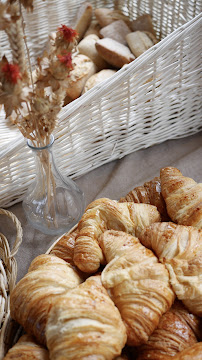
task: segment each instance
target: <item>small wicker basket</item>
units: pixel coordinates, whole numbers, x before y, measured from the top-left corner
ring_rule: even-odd
[[[55,154],[58,165],[63,174],[76,178],[101,165],[124,156],[134,151],[168,140],[187,136],[199,132],[202,128],[201,113],[201,58],[202,42],[200,41],[202,10],[201,0],[170,0],[166,1],[154,0],[113,0],[91,0],[93,7],[106,7],[119,10],[132,19],[145,13],[151,14],[157,35],[161,41],[148,50],[134,61],[120,70],[109,79],[98,85],[62,109],[58,126],[55,132]],[[0,123],[1,142],[0,147],[0,184],[0,206],[6,207],[22,200],[24,195],[34,176],[34,159],[26,147],[25,140],[14,126],[10,126],[3,117]],[[28,44],[31,50],[32,61],[39,55],[44,47],[49,33],[57,28],[61,23],[72,24],[74,17],[83,1],[59,1],[51,0],[44,2],[36,0],[34,13],[25,14]],[[8,52],[6,39],[2,37],[2,51]]]
[[[12,213],[3,209],[0,209],[0,215],[5,215],[9,217],[13,222],[16,228],[17,232],[15,242],[11,251],[8,241],[4,235],[0,233],[0,360],[2,360],[4,356],[10,345],[11,338],[14,342],[17,335],[17,330],[19,327],[10,317],[10,293],[15,285],[17,273],[17,266],[15,256],[22,241],[22,228],[20,223],[16,216]]]

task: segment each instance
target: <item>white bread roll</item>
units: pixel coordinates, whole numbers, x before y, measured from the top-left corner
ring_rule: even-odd
[[[112,23],[114,20],[112,16],[113,12],[113,10],[106,8],[96,8],[94,12],[96,18],[101,27],[104,27]]]
[[[111,38],[127,46],[126,35],[130,33],[131,31],[127,24],[122,20],[117,20],[105,27],[100,30],[100,35],[105,38],[106,37]]]
[[[89,35],[94,34],[98,36],[99,37],[100,37],[100,33],[99,33],[101,28],[97,20],[92,20],[89,27],[88,28],[84,35],[84,37],[88,36]]]
[[[96,42],[96,48],[99,54],[110,64],[117,68],[121,68],[124,64],[127,64],[134,60],[135,58],[128,47],[112,39],[108,38],[104,38],[99,40]]]
[[[76,18],[74,27],[78,34],[78,41],[80,41],[89,26],[91,22],[93,9],[91,4],[87,2],[84,2],[79,9],[78,13]]]
[[[66,81],[67,85],[66,91],[66,95],[73,100],[74,100],[80,96],[84,87],[85,84],[88,78],[98,71],[96,66],[90,58],[82,54],[77,54],[73,59],[73,65],[74,67]]]
[[[82,39],[78,45],[79,54],[80,53],[89,57],[96,65],[99,71],[100,70],[107,67],[108,67],[106,61],[101,57],[97,51],[95,44],[99,38],[97,35],[93,34],[86,36],[83,40]]]
[[[114,70],[108,69],[104,69],[93,75],[87,80],[83,90],[82,94],[86,92],[92,88],[96,85],[109,78],[117,72]]]
[[[140,31],[135,31],[137,32],[128,33],[130,34],[126,35],[126,39],[129,47],[134,55],[137,57],[139,56],[147,50],[154,45],[154,44],[150,37],[144,32]]]

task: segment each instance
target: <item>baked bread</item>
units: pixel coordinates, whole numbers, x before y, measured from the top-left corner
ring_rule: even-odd
[[[97,35],[99,37],[100,37],[100,33],[99,33],[101,28],[97,20],[91,20],[91,22],[89,26],[84,35],[84,37],[85,37],[92,34]]]
[[[137,57],[144,53],[144,52],[150,48],[154,45],[154,43],[150,37],[145,32],[139,31],[135,31],[137,32],[130,32],[130,33],[126,35],[126,40],[129,47],[134,56]]]
[[[88,57],[82,54],[77,54],[73,59],[74,67],[72,71],[70,71],[69,76],[66,81],[66,95],[73,100],[74,100],[80,96],[87,80],[91,76],[97,72],[97,68],[93,61]]]
[[[46,330],[47,344],[50,354],[51,360],[61,360],[65,359],[69,360],[88,359],[102,359],[111,360],[120,355],[126,341],[126,330],[118,310],[113,303],[104,287],[102,286],[99,275],[89,278],[75,289],[64,295],[59,297],[50,311]]]
[[[28,335],[23,335],[13,347],[9,349],[8,353],[6,355],[3,360],[11,360],[15,359],[28,360],[49,360],[49,354],[47,350],[44,346],[43,348],[41,345],[37,344],[33,337],[32,337]]]
[[[124,231],[131,234],[136,235],[140,233],[144,227],[160,219],[160,215],[155,206],[145,204],[123,203],[118,203],[117,201],[106,198],[100,198],[89,204],[81,219],[78,224],[78,233],[76,240],[74,251],[74,262],[81,271],[89,273],[94,273],[99,269],[100,265],[106,263],[101,249],[98,242],[98,237],[106,230],[112,229]]]
[[[37,341],[41,344],[46,344],[45,334],[45,330],[48,314],[53,303],[56,297],[79,285],[83,280],[74,268],[63,260],[53,255],[44,254],[36,257],[32,262],[26,275],[19,281],[14,289],[11,293],[10,303],[11,317],[19,323],[24,328],[27,333],[36,337]]]
[[[179,353],[171,359],[176,360],[201,360],[202,348],[202,342],[199,342],[195,344]]]
[[[99,38],[97,35],[93,34],[86,36],[83,40],[82,39],[78,45],[79,54],[80,53],[87,56],[94,62],[97,67],[97,70],[100,70],[107,67],[107,63],[106,62],[98,53],[95,45],[97,41]]]
[[[201,325],[200,318],[192,314],[185,308],[181,302],[176,301],[169,311],[166,312],[161,318],[158,326],[150,337],[146,344],[142,345],[138,349],[139,356],[138,356],[137,360],[162,360],[173,359],[173,357],[180,352],[196,343],[197,343],[197,334],[199,333]],[[196,328],[196,333],[192,330]]]
[[[151,16],[148,14],[144,14],[138,17],[134,20],[132,20],[130,26],[133,32],[138,31],[147,31],[155,36],[156,36],[156,33],[153,27],[153,24]]]
[[[202,286],[201,288],[202,280],[202,231],[190,226],[177,225],[171,222],[164,222],[160,223],[156,223],[151,225],[142,231],[139,237],[142,244],[148,248],[153,250],[161,262],[165,264],[170,274],[170,281],[175,292],[179,300],[181,300],[191,313],[202,316]]]
[[[106,26],[110,24],[114,21],[114,19],[112,15],[113,14],[113,10],[106,8],[97,8],[96,10],[95,8],[94,14],[101,28]]]
[[[78,41],[80,41],[84,35],[86,31],[90,25],[92,18],[93,11],[92,4],[88,2],[86,2],[82,4],[77,14],[75,22],[74,27],[78,34]]]
[[[119,202],[126,202],[145,203],[150,204],[156,206],[161,216],[162,221],[166,221],[169,219],[166,208],[166,205],[161,192],[161,186],[160,177],[156,177],[150,181],[146,182],[141,186],[136,187],[131,191],[124,197],[120,198]]]
[[[110,293],[115,304],[119,310],[127,330],[127,344],[133,346],[138,346],[146,342],[157,326],[161,317],[171,306],[174,300],[174,295],[169,282],[169,275],[164,265],[160,263],[155,255],[141,244],[137,238],[122,231],[117,231],[111,230],[103,233],[99,239],[99,243],[106,258],[108,264],[102,272],[101,277],[103,285]]]
[[[61,239],[54,245],[50,252],[51,255],[54,255],[64,260],[68,263],[74,266],[73,258],[74,254],[75,239],[78,232],[76,230],[74,231],[68,235],[63,235]]]
[[[100,31],[101,38],[102,37],[104,37],[111,38],[123,44],[123,45],[127,45],[126,36],[126,35],[130,33],[131,31],[127,24],[122,20],[117,20],[107,26],[102,28]]]
[[[105,80],[110,78],[110,77],[116,73],[116,71],[111,69],[104,69],[93,75],[87,80],[82,93],[84,93],[86,92],[98,84]]]
[[[202,229],[202,183],[197,183],[192,179],[188,177],[183,176],[181,172],[177,168],[173,167],[166,167],[160,170],[160,174],[162,194],[166,203],[167,211],[172,221],[182,225],[188,225],[193,226],[199,229]]]
[[[125,64],[127,64],[134,60],[135,58],[128,47],[122,44],[117,41],[110,38],[102,38],[104,39],[99,39],[96,43],[96,48],[101,57],[103,57],[105,60],[107,62],[116,68],[120,68]]]

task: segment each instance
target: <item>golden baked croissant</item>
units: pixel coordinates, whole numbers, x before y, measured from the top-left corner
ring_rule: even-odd
[[[75,287],[80,284],[82,280],[74,268],[63,260],[53,255],[47,255],[40,255],[33,260],[30,266],[28,273],[19,281],[14,289],[11,293],[10,305],[11,311],[11,317],[19,323],[29,335],[34,335],[39,343],[44,344],[46,343],[45,338],[45,329],[48,313],[56,297]]]
[[[110,290],[110,293],[115,304],[119,310],[126,327],[127,333],[127,345],[137,346],[146,342],[157,326],[161,317],[171,306],[174,300],[174,294],[169,283],[169,276],[168,272],[163,264],[159,263],[157,258],[151,251],[147,249],[140,243],[138,239],[121,231],[110,230],[103,233],[99,239],[100,245],[105,255],[108,264],[102,272],[101,277],[102,282],[106,289]]]
[[[179,353],[172,358],[172,360],[201,360],[202,358],[202,342],[199,342],[195,344]]]
[[[35,342],[34,338],[28,335],[23,335],[18,341],[8,352],[4,358],[4,360],[11,360],[15,359],[28,360],[49,360],[49,354],[47,350],[43,347]]]
[[[105,261],[102,251],[98,243],[98,237],[106,230],[111,229],[120,230],[135,235],[139,234],[144,227],[156,221],[160,221],[160,215],[155,206],[146,204],[122,203],[105,198],[94,200],[87,208],[78,225],[79,232],[77,236],[74,251],[74,262],[80,270],[89,273],[96,272],[99,268]]]
[[[171,222],[157,223],[151,225],[142,231],[139,238],[143,245],[155,252],[161,262],[165,263],[170,275],[170,280],[173,288],[178,299],[182,300],[186,307],[194,314],[202,316],[202,231],[190,226],[177,225]]]
[[[171,219],[178,224],[187,225],[193,226],[199,229],[202,229],[202,183],[196,183],[193,179],[183,176],[181,172],[177,168],[171,167],[168,167],[161,169],[160,174],[162,194],[166,203],[167,211]]]
[[[121,354],[122,349],[126,341],[126,330],[118,310],[102,285],[100,279],[100,275],[90,277],[83,283],[76,288],[57,298],[49,314],[46,330],[47,345],[50,353],[51,360],[61,360],[65,359],[72,360],[85,360],[89,359],[110,360]]]
[[[150,204],[156,206],[161,216],[162,221],[166,221],[169,218],[167,213],[165,201],[164,200],[161,191],[161,186],[160,177],[156,177],[150,181],[144,183],[144,184],[145,185],[136,187],[131,191],[124,197],[120,198],[119,202],[126,202],[143,203]]]
[[[73,232],[67,235],[63,235],[61,239],[54,245],[50,252],[50,254],[54,255],[64,260],[72,265],[74,265],[73,259],[74,253],[75,240],[77,233],[77,231],[73,231]]]
[[[183,305],[180,301],[176,301],[170,310],[165,313],[161,318],[158,326],[148,339],[147,343],[139,347],[138,350],[139,355],[137,360],[162,360],[173,359],[173,356],[196,343],[197,343],[197,339],[196,335],[199,334],[201,325],[200,318],[190,313]],[[196,331],[196,334],[193,330],[193,327]]]

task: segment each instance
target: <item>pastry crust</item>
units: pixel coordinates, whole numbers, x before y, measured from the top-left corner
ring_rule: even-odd
[[[110,290],[110,293],[115,304],[119,310],[127,330],[127,345],[138,346],[146,342],[157,326],[161,317],[171,306],[174,300],[174,295],[169,282],[169,276],[168,272],[163,264],[159,263],[157,257],[149,250],[142,245],[137,238],[123,232],[111,230],[105,232],[100,236],[99,241],[108,263],[102,272],[101,276],[102,282],[106,289]]]
[[[146,344],[142,345],[138,349],[139,356],[138,356],[137,360],[163,360],[172,359],[175,355],[191,346],[197,342],[197,337],[196,335],[200,333],[200,328],[202,324],[200,323],[200,319],[189,312],[183,305],[180,301],[176,301],[170,310],[164,314],[161,318],[158,326],[150,337]]]
[[[111,360],[120,355],[126,341],[126,330],[118,310],[113,303],[104,287],[102,286],[99,275],[89,278],[82,284],[68,293],[58,298],[50,312],[46,330],[47,344],[50,354],[51,360],[61,360],[65,359],[70,360],[87,359],[91,359]]]
[[[160,215],[155,206],[145,204],[123,203],[118,203],[117,201],[106,198],[101,198],[89,204],[78,225],[78,234],[76,238],[74,253],[74,262],[79,269],[84,272],[91,273],[95,272],[99,269],[100,265],[106,263],[101,249],[98,242],[98,238],[105,230],[112,229],[124,231],[133,235],[137,235],[141,232],[143,228],[154,222],[160,220]]]
[[[181,352],[171,359],[176,360],[201,360],[202,348],[202,342],[199,342]]]
[[[62,237],[54,246],[50,252],[50,254],[54,255],[64,260],[70,264],[74,266],[73,258],[74,254],[75,239],[78,232],[77,231],[73,231],[71,234],[62,236]]]
[[[150,204],[156,206],[161,216],[162,221],[166,221],[169,219],[166,208],[166,205],[161,192],[161,186],[160,177],[156,177],[150,181],[146,182],[141,186],[136,187],[131,191],[124,197],[120,198],[119,202],[125,202],[125,201],[129,202],[142,203]]]
[[[183,176],[181,172],[177,168],[171,167],[168,167],[161,169],[160,174],[162,194],[166,203],[167,211],[170,217],[174,222],[182,225],[186,225],[193,226],[199,229],[202,229],[202,183],[196,183],[193,179]]]
[[[46,343],[45,334],[45,330],[48,314],[52,305],[57,297],[80,284],[82,279],[74,268],[63,260],[53,255],[40,255],[34,259],[31,264],[28,272],[18,283],[12,292],[10,301],[11,317],[19,323],[25,330],[29,334],[35,336],[38,342],[45,345]]]
[[[49,354],[47,350],[43,347],[35,342],[34,338],[28,335],[23,335],[18,341],[8,352],[4,358],[4,360],[12,360],[16,359],[27,360],[49,360]]]
[[[161,262],[165,264],[169,272],[172,286],[179,300],[182,300],[186,307],[194,314],[202,316],[202,235],[202,231],[190,226],[177,225],[171,222],[155,223],[145,229],[140,235],[140,242],[148,248],[153,250],[156,254]]]

